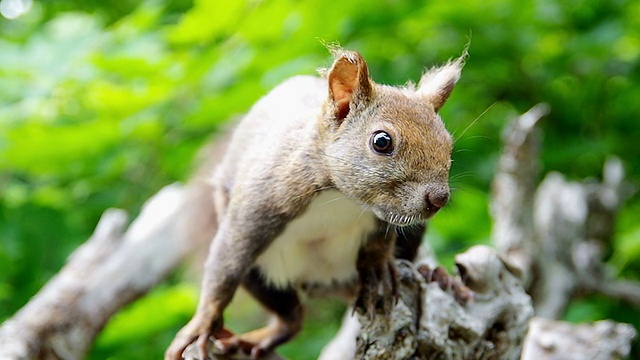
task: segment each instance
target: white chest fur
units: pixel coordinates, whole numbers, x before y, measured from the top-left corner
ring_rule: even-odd
[[[289,284],[310,283],[327,284],[349,280],[356,276],[356,262],[359,250],[365,239],[367,234],[375,229],[376,223],[373,213],[365,210],[336,190],[328,190],[321,193],[310,203],[305,212],[289,223],[283,232],[255,262],[266,277],[272,284],[283,287]]]

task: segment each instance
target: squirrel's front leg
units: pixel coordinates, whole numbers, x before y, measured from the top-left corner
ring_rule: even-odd
[[[200,359],[206,359],[206,347],[208,340],[211,336],[218,338],[228,336],[228,332],[223,329],[223,311],[229,303],[248,269],[252,266],[257,258],[286,223],[284,219],[272,218],[262,215],[262,219],[268,218],[269,222],[261,221],[239,221],[230,216],[223,221],[210,247],[206,263],[202,286],[202,290],[198,307],[194,316],[178,333],[165,353],[165,360],[180,360],[186,347],[195,341],[197,345]]]
[[[388,225],[382,223],[378,230],[370,235],[367,241],[360,250],[357,261],[357,268],[359,276],[360,286],[360,291],[354,308],[363,311],[372,318],[375,314],[379,299],[382,301],[382,309],[386,312],[390,311],[397,297],[397,281],[398,275],[393,254],[396,237],[396,232],[392,229],[388,229]]]

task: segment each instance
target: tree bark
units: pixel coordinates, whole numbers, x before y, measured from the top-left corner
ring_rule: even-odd
[[[533,315],[530,298],[525,292],[518,277],[493,249],[480,245],[473,247],[466,252],[456,256],[457,267],[464,276],[452,278],[443,274],[437,275],[438,269],[416,268],[408,262],[400,262],[401,278],[400,298],[390,315],[380,313],[372,319],[364,314],[359,314],[358,319],[362,327],[361,333],[357,339],[356,359],[364,359],[513,359],[519,357],[522,340],[526,333],[528,321]]]
[[[541,359],[552,360],[580,360],[584,359],[595,360],[605,360],[627,358],[631,350],[631,343],[636,335],[635,329],[627,324],[621,324],[608,320],[599,321],[592,324],[571,324],[560,321],[541,318],[535,318],[530,322],[528,338],[524,345],[522,360],[537,360]]]

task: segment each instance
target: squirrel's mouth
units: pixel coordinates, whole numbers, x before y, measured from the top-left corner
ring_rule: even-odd
[[[402,227],[407,226],[416,225],[422,223],[427,219],[425,217],[418,215],[403,215],[391,212],[387,212],[373,211],[380,219],[393,225]]]
[[[431,208],[421,213],[406,215],[398,213],[392,211],[388,211],[381,209],[374,209],[373,213],[374,212],[378,218],[393,225],[401,227],[421,224],[432,217],[438,212],[439,208]]]

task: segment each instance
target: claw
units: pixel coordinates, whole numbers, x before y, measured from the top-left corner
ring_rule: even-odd
[[[251,349],[251,358],[254,359],[254,360],[259,358],[266,354],[266,351],[262,348],[258,346],[256,346]]]
[[[451,288],[452,278],[442,266],[439,266],[434,269],[433,274],[433,281],[437,282],[439,286],[442,290],[447,290]]]
[[[207,349],[207,345],[209,337],[209,335],[207,334],[202,334],[196,339],[196,344],[198,352],[198,356],[200,360],[208,359]]]
[[[237,336],[234,335],[229,337],[218,339],[214,342],[216,353],[224,355],[229,355],[241,351],[247,354],[252,354],[253,350],[257,345],[251,342],[246,341]]]
[[[458,278],[454,278],[453,285],[452,283],[452,288],[454,292],[454,297],[458,304],[464,306],[470,301],[474,299],[475,295],[474,291],[469,288]]]
[[[382,282],[383,290],[390,289],[390,294],[386,295],[383,291],[382,300],[382,307],[384,312],[388,314],[390,312],[397,301],[397,296],[396,281],[394,273],[394,267],[392,263],[388,262],[383,268],[383,272],[382,274],[383,280]]]
[[[389,261],[391,262],[388,262],[388,269],[391,279],[391,286],[394,299],[395,300],[394,305],[397,305],[400,295],[398,283],[399,276],[400,277],[398,269],[396,265],[393,261]]]
[[[431,268],[427,265],[420,265],[418,268],[418,272],[422,275],[425,280],[425,281],[430,282],[432,278],[432,274],[433,272]]]
[[[196,335],[192,335],[190,331],[185,327],[177,334],[175,338],[170,345],[165,354],[165,360],[183,360],[183,353],[188,346],[195,340],[199,337]]]
[[[246,355],[250,355],[252,359],[259,359],[271,351],[277,346],[291,338],[299,329],[299,323],[296,321],[289,323],[279,320],[267,326],[244,334],[234,335],[222,338],[217,338],[214,343],[215,350],[215,354],[227,356],[242,353],[242,359],[246,358]]]
[[[361,284],[360,293],[353,311],[355,312],[357,308],[362,309],[371,321],[375,317],[376,311],[380,307],[384,313],[389,313],[398,301],[399,297],[399,289],[398,282],[399,274],[394,262],[389,260],[375,266],[371,266],[360,270]]]
[[[375,269],[371,269],[367,283],[366,281],[366,286],[364,286],[365,292],[363,295],[364,306],[366,310],[368,316],[371,321],[375,316],[375,310],[376,308],[375,299],[377,299],[378,291],[377,293],[378,279]]]
[[[443,267],[439,266],[434,269],[432,269],[424,264],[417,269],[427,282],[437,282],[439,287],[443,290],[452,293],[457,303],[463,306],[475,298],[475,293],[464,284],[460,277],[454,277],[448,273]]]
[[[199,358],[204,360],[207,359],[207,347],[209,338],[215,334],[221,332],[222,326],[222,320],[216,316],[212,316],[211,313],[200,312],[196,314],[178,333],[170,345],[165,354],[165,360],[182,360],[185,349],[193,343],[196,349]]]

